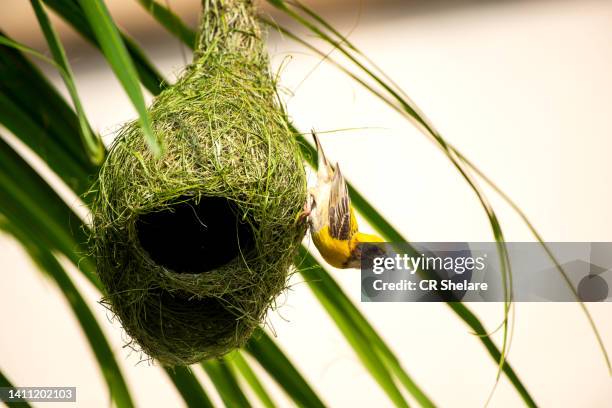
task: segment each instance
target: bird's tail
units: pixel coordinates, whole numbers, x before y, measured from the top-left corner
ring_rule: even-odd
[[[311,131],[315,144],[317,152],[318,158],[318,170],[319,178],[324,177],[322,178],[329,179],[333,174],[334,170],[332,166],[328,160],[325,154],[321,144],[313,128]]]

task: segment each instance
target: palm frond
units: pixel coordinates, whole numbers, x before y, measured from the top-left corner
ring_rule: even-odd
[[[141,83],[153,94],[157,94],[167,86],[167,82],[146,56],[135,42],[126,33],[120,33],[121,39],[125,45],[138,74]],[[43,0],[46,4],[60,16],[67,23],[72,27],[85,39],[97,48],[102,49],[80,5],[74,0]]]
[[[151,121],[140,86],[138,75],[133,62],[114,22],[104,3],[100,0],[78,0],[99,44],[107,60],[138,113],[141,127],[149,146],[155,157],[159,157],[162,153],[162,141],[155,137],[151,125]]]
[[[234,351],[224,357],[224,361],[229,364],[232,370],[242,378],[249,386],[253,392],[258,398],[262,405],[267,408],[275,408],[276,406],[269,394],[262,384],[246,359],[240,351]]]
[[[88,178],[96,172],[97,166],[87,159],[79,136],[80,128],[77,116],[64,99],[37,68],[19,51],[6,45],[0,45],[0,117],[0,122],[39,156],[56,172],[67,185],[79,194],[84,193],[92,182]],[[1,32],[2,37],[10,39]]]
[[[137,0],[153,17],[171,33],[184,43],[189,48],[193,49],[195,47],[196,33],[190,28],[175,14],[168,8],[158,3],[154,0]]]
[[[171,368],[163,368],[181,395],[188,408],[213,408],[214,406],[203,387],[188,367],[182,367],[179,366]]]
[[[15,388],[15,387],[3,373],[0,369],[0,387],[11,388]],[[30,408],[30,407],[29,403],[25,402],[15,402],[17,403],[12,403],[11,405],[18,408]]]
[[[250,407],[251,405],[233,373],[223,359],[212,359],[211,360],[203,361],[201,364],[204,370],[207,374],[214,385],[225,405],[229,407]]]
[[[14,223],[10,223],[6,220],[0,220],[0,229],[10,233],[19,240],[30,256],[37,264],[41,271],[45,273],[57,284],[76,317],[95,356],[101,372],[108,386],[112,401],[119,407],[130,408],[134,405],[121,371],[118,366],[113,352],[95,318],[82,296],[64,269],[46,245],[37,240],[27,231],[20,231]]]
[[[303,246],[297,264],[301,274],[305,279],[310,288],[347,338],[352,344],[366,365],[375,365],[373,371],[378,375],[377,379],[383,388],[390,387],[389,383],[393,384],[393,375],[423,407],[434,407],[435,405],[405,371],[393,353],[329,274]],[[399,391],[391,387],[387,392],[390,396]]]
[[[244,348],[276,381],[289,396],[300,406],[316,408],[324,408],[325,404],[320,399],[315,392],[293,365],[270,336],[263,329],[257,329]]]
[[[88,121],[75,85],[72,70],[66,56],[63,46],[48,17],[40,0],[30,0],[36,15],[61,76],[70,95],[78,116],[83,144],[84,148],[90,159],[96,165],[101,164],[104,158],[105,152],[104,146],[100,137],[93,132]]]

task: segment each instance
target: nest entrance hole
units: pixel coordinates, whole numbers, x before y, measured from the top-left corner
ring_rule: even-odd
[[[254,238],[252,228],[240,219],[238,210],[234,202],[222,197],[201,197],[198,203],[188,197],[180,197],[176,203],[160,211],[147,213],[139,216],[136,226],[141,246],[149,255],[153,261],[177,273],[199,274],[215,269],[252,250],[254,246]]]

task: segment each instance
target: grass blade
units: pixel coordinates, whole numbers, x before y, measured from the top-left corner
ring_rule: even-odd
[[[609,375],[612,376],[612,365],[602,337],[596,325],[592,316],[586,307],[585,303],[581,299],[576,289],[571,282],[566,272],[548,246],[544,241],[542,237],[528,217],[514,201],[474,164],[452,146],[451,147],[457,155],[488,185],[518,214],[530,231],[543,248],[554,265],[570,289],[573,293],[576,300],[579,304],[584,313],[595,336],[607,366]]]
[[[312,408],[324,408],[325,406],[314,391],[281,350],[263,329],[257,329],[245,346],[245,350],[251,354],[260,365],[275,379],[278,384],[297,405]]]
[[[70,186],[80,192],[85,190],[86,180],[86,173],[79,163],[75,163],[66,151],[56,144],[49,140],[48,134],[44,129],[39,127],[36,122],[32,121],[30,116],[25,113],[17,106],[5,95],[0,92],[0,123],[29,146],[40,140],[40,144],[37,150],[44,154],[50,166],[61,175],[60,177]]]
[[[148,113],[134,64],[118,31],[104,3],[100,0],[78,0],[106,58],[133,104],[139,115],[140,124],[150,149],[155,157],[160,157],[162,153],[161,141],[156,138],[151,127],[151,120]]]
[[[83,145],[92,163],[98,165],[102,163],[105,153],[105,149],[99,136],[95,135],[91,129],[77,91],[72,71],[67,59],[63,46],[50,21],[42,5],[41,0],[31,0],[31,3],[37,17],[40,26],[42,30],[64,83],[69,92],[78,115]]]
[[[73,262],[87,272],[91,279],[94,273],[94,268],[90,261],[82,258],[87,249],[84,245],[86,238],[85,232],[79,228],[81,221],[77,215],[66,205],[52,188],[5,142],[0,137],[0,210],[11,211],[13,216],[17,217],[16,221],[21,221],[32,225],[34,232],[34,236],[44,238],[49,246],[62,252]]]
[[[299,257],[299,270],[317,297],[325,301],[324,305],[340,318],[349,321],[343,326],[350,326],[352,332],[360,332],[371,350],[375,351],[380,357],[387,368],[413,396],[422,407],[435,407],[433,403],[404,370],[397,358],[372,327],[329,274],[306,249],[302,246]]]
[[[300,251],[298,268],[310,288],[340,329],[370,372],[396,405],[398,405],[398,393],[402,400],[401,394],[395,386],[390,370],[388,358],[384,358],[380,350],[391,352],[386,346],[381,347],[382,340],[377,336],[373,336],[363,330],[363,326],[367,326],[373,331],[367,322],[350,302],[346,296],[324,269],[303,246]],[[434,405],[429,399],[400,367],[402,383],[415,398],[421,406],[433,407]],[[357,324],[354,314],[359,315],[363,325]],[[348,310],[347,303],[351,306],[353,310]],[[397,361],[394,356],[392,360]]]
[[[31,257],[37,264],[41,270],[54,280],[64,295],[81,326],[109,388],[111,399],[119,407],[133,407],[133,403],[122,374],[115,360],[113,352],[92,313],[79,292],[63,268],[52,253],[48,250],[46,245],[37,244],[30,234],[16,229],[14,225],[5,220],[0,225],[0,229],[4,229],[13,235],[20,241]]]
[[[362,363],[381,387],[396,407],[408,407],[408,404],[395,384],[392,377],[382,362],[375,353],[368,349],[368,343],[364,336],[354,328],[338,308],[330,301],[329,297],[323,295],[314,280],[310,280],[312,276],[302,271],[303,276],[306,278],[311,289],[319,301],[327,311],[356,353]]]
[[[77,116],[61,96],[31,62],[19,51],[10,46],[0,45],[0,122],[8,128],[31,149],[47,162],[49,166],[57,172],[67,185],[74,189],[79,194],[85,191],[89,186],[88,178],[97,171],[97,167],[83,155],[82,145],[79,140],[79,124]],[[1,38],[11,40],[0,33]]]
[[[26,52],[52,65],[57,68],[60,68],[57,63],[53,60],[47,57],[43,54],[29,47],[15,41],[3,35],[0,35],[0,45],[13,48],[20,51]]]
[[[238,372],[247,383],[265,408],[275,408],[276,406],[245,358],[240,351],[234,351],[223,358],[237,374]]]
[[[250,407],[251,405],[236,380],[233,373],[228,367],[226,363],[222,360],[216,359],[202,361],[201,365],[215,386],[226,407]]]
[[[4,374],[0,370],[0,387],[15,388],[15,387]],[[11,404],[12,407],[24,408],[28,408],[31,406],[26,402],[16,402]]]
[[[177,366],[173,368],[163,368],[181,395],[188,408],[213,408],[214,406],[198,380],[187,367]]]
[[[196,36],[195,31],[189,28],[182,20],[182,19],[175,14],[168,8],[160,4],[154,0],[137,0],[147,11],[150,15],[170,32],[180,40],[188,47],[192,49],[195,47]]]
[[[104,158],[105,152],[105,148],[101,140],[98,136],[93,134],[80,101],[73,78],[73,75],[67,62],[63,49],[55,36],[55,33],[50,25],[44,26],[50,23],[44,11],[37,2],[38,0],[31,0],[32,4],[36,4],[39,6],[34,6],[41,25],[45,34],[47,36],[49,45],[53,52],[55,60],[52,60],[37,51],[0,34],[0,45],[18,50],[32,55],[54,66],[58,71],[62,77],[71,96],[77,112],[83,146],[91,162],[95,165],[101,164]]]
[[[167,86],[167,82],[160,74],[147,58],[134,41],[124,33],[121,33],[121,37],[136,67],[141,82],[151,93],[155,95],[161,92]],[[95,47],[101,48],[84,14],[82,9],[75,0],[43,0],[45,4],[49,6],[79,33]]]

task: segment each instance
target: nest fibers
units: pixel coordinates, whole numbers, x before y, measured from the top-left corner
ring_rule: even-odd
[[[306,181],[298,147],[277,97],[258,27],[253,20],[251,2],[236,0],[203,0],[204,9],[195,59],[175,85],[159,95],[150,108],[153,130],[164,146],[163,156],[156,160],[148,150],[140,126],[133,121],[122,128],[101,170],[92,209],[93,221],[91,241],[99,275],[106,291],[106,300],[129,334],[147,354],[165,364],[188,364],[221,355],[244,344],[254,330],[262,321],[268,308],[285,286],[292,258],[306,230],[295,222],[306,198]]]

